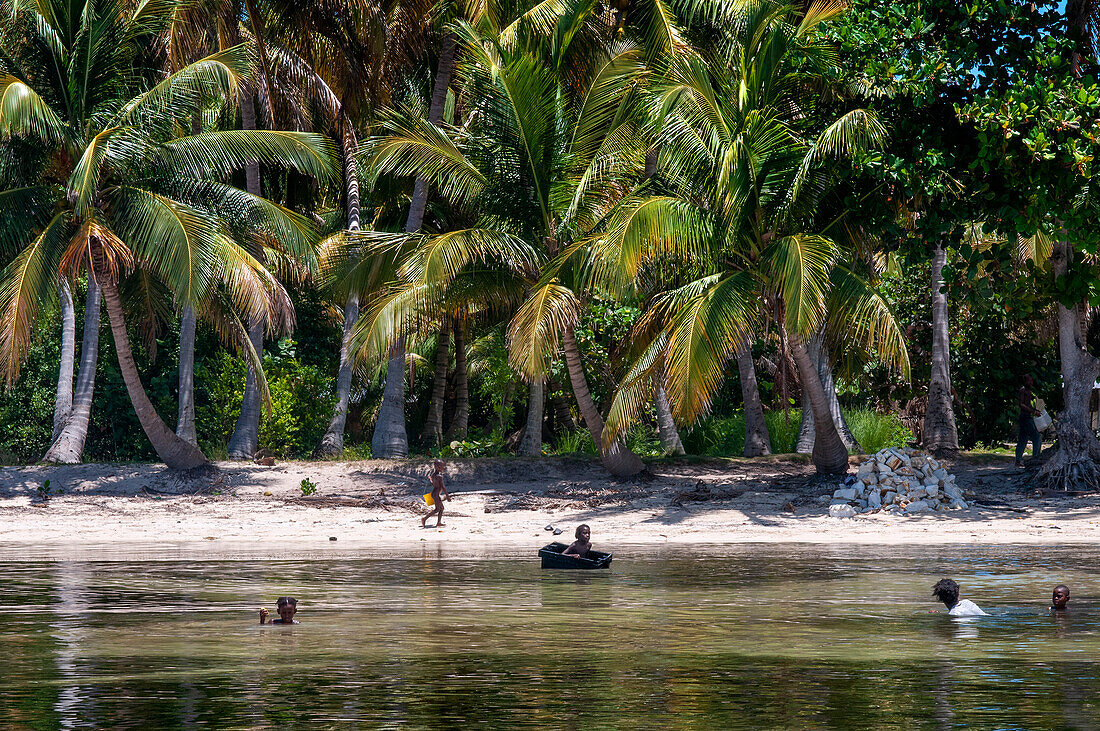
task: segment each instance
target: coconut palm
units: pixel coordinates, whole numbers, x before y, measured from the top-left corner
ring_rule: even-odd
[[[119,286],[134,272],[161,282],[181,304],[191,306],[226,329],[242,330],[235,313],[273,326],[292,317],[286,297],[272,275],[238,243],[242,236],[296,253],[313,245],[311,224],[289,210],[220,181],[254,160],[288,166],[323,180],[331,178],[332,152],[322,138],[305,134],[231,131],[179,136],[177,132],[207,98],[231,98],[254,65],[245,45],[214,54],[161,79],[147,72],[143,52],[169,20],[168,6],[128,5],[107,0],[89,3],[84,13],[71,14],[67,5],[55,1],[4,8],[8,18],[1,36],[0,138],[6,146],[30,142],[48,151],[50,164],[38,170],[41,203],[9,237],[22,240],[21,251],[0,275],[0,359],[9,383],[15,380],[41,306],[62,276],[72,279],[86,272],[102,291],[123,378],[138,418],[158,455],[171,468],[186,469],[206,464],[202,452],[166,427],[145,392],[130,345]]]
[[[587,245],[586,266],[606,282],[631,283],[650,276],[659,280],[668,268],[696,276],[655,296],[636,330],[643,344],[613,406],[606,440],[615,436],[636,416],[660,372],[678,421],[689,424],[705,412],[725,374],[726,362],[759,329],[760,301],[765,303],[787,341],[815,417],[814,463],[821,472],[845,472],[848,453],[830,416],[826,394],[806,343],[817,333],[843,331],[845,339],[876,349],[903,371],[908,363],[900,333],[883,301],[849,263],[837,241],[822,235],[815,213],[840,178],[841,161],[860,153],[884,133],[872,115],[857,109],[830,120],[816,120],[806,87],[805,68],[829,61],[829,48],[819,40],[819,26],[841,10],[836,3],[817,3],[800,17],[793,8],[768,2],[746,3],[726,42],[708,63],[701,58],[681,57],[655,92],[654,105],[660,110],[662,163],[668,194],[633,195],[614,212],[604,232]],[[811,137],[803,126],[812,119],[824,130]]]

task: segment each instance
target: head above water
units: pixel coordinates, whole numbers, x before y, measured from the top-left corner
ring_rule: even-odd
[[[1070,596],[1070,592],[1067,586],[1060,584],[1053,589],[1052,602],[1054,609],[1059,610],[1063,610],[1067,607]]]
[[[295,614],[297,601],[296,598],[284,596],[277,599],[277,613],[284,622],[290,622]]]
[[[591,531],[587,524],[581,524],[576,528],[575,533],[575,537],[579,540],[589,540]]]
[[[937,582],[932,589],[933,596],[937,597],[949,609],[953,608],[958,602],[959,590],[959,584],[953,580],[944,578]]]

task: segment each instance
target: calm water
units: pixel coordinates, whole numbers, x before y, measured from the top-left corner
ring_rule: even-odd
[[[607,728],[950,728],[1099,728],[1100,589],[1094,572],[1100,551],[1092,547],[887,549],[768,546],[711,549],[705,552],[620,548],[610,574],[544,573],[529,553],[469,558],[454,554],[401,554],[386,558],[334,552],[282,559],[184,552],[119,555],[100,550],[58,557],[8,549],[0,550],[0,590],[8,610],[0,630],[0,728],[378,727]],[[961,582],[964,594],[997,616],[967,622],[931,614],[930,584],[948,574]],[[282,593],[298,596],[300,626],[260,628],[255,613]],[[1073,614],[1060,620],[1044,615],[1052,585],[1061,581],[1071,585]]]

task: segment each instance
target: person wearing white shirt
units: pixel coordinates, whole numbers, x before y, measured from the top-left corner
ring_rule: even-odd
[[[951,616],[988,616],[981,608],[969,600],[959,600],[959,584],[951,579],[941,579],[933,588],[933,595],[943,602]]]

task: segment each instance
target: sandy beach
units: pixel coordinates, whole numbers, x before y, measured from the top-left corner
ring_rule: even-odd
[[[553,537],[547,526],[560,528],[565,539],[580,522],[591,524],[595,544],[719,544],[761,542],[888,544],[988,543],[1087,543],[1100,540],[1100,495],[1045,495],[1027,486],[1028,473],[1013,469],[1010,459],[964,457],[947,464],[970,497],[970,509],[910,517],[879,514],[846,519],[828,517],[826,495],[835,487],[835,481],[822,482],[802,457],[654,464],[643,479],[613,482],[598,464],[574,459],[449,461],[446,478],[454,499],[446,504],[445,527],[421,529],[419,517],[427,510],[420,496],[427,490],[427,461],[289,462],[268,466],[226,462],[203,474],[185,477],[151,464],[4,467],[0,471],[0,544],[11,546],[182,544],[199,542],[231,549],[283,543],[302,548],[331,546],[335,537],[340,549],[423,546],[425,542],[450,545],[536,547]],[[302,496],[303,478],[318,485],[315,495]],[[49,497],[39,488],[49,479]]]

